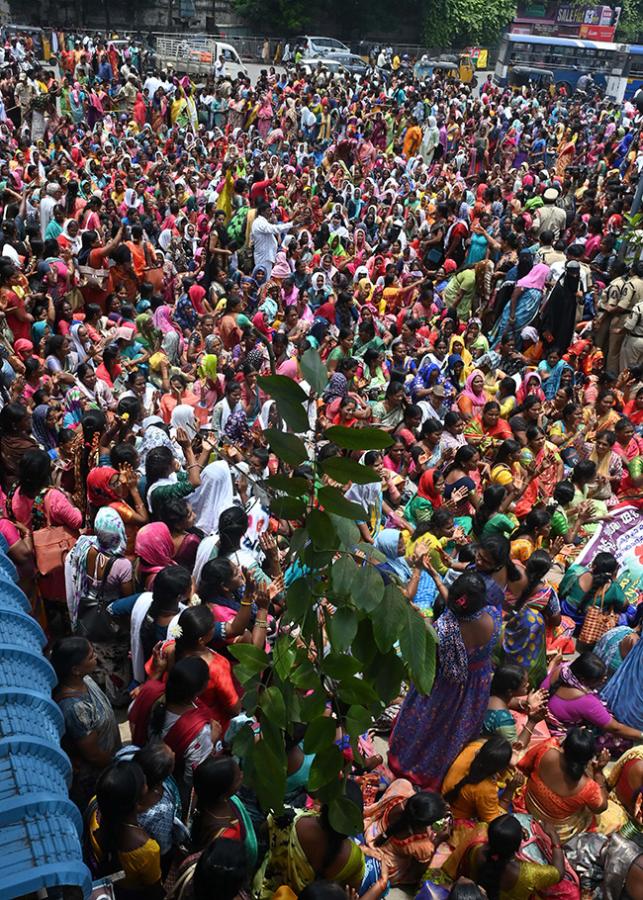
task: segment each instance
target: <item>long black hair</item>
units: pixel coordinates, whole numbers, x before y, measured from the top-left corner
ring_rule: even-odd
[[[481,537],[485,526],[490,518],[499,511],[499,509],[506,496],[506,488],[498,484],[492,484],[485,489],[483,493],[482,502],[474,516],[473,523],[473,530],[478,537]]]
[[[493,558],[496,564],[496,570],[500,570],[504,567],[507,571],[508,581],[513,582],[519,580],[522,575],[511,558],[510,553],[510,543],[508,539],[502,535],[498,534],[492,534],[480,539],[479,547]]]
[[[194,656],[179,660],[171,669],[167,680],[164,698],[155,704],[150,717],[149,730],[152,735],[160,737],[164,724],[168,705],[190,703],[206,688],[209,676],[209,671],[207,663],[199,657]]]
[[[412,833],[419,833],[446,815],[447,809],[444,799],[437,793],[426,791],[413,794],[405,804],[401,815],[385,830],[375,839],[374,846],[381,846],[390,838],[402,833],[408,829]]]
[[[573,781],[578,782],[585,773],[587,766],[596,753],[596,740],[592,732],[585,728],[573,727],[568,732],[563,743],[562,766],[566,773]]]
[[[523,535],[530,535],[536,530],[544,527],[550,523],[551,519],[551,513],[544,509],[532,509],[527,515],[522,523],[514,531],[511,536],[512,541]]]
[[[450,790],[444,795],[444,799],[450,803],[454,801],[466,785],[475,785],[492,776],[501,772],[509,766],[511,760],[512,750],[511,744],[506,739],[499,735],[492,735],[478,750],[472,762],[468,773]]]
[[[238,550],[242,539],[248,528],[249,520],[245,511],[239,507],[234,506],[222,511],[219,520],[219,556],[226,556]]]
[[[197,847],[203,827],[203,813],[231,794],[238,772],[238,765],[232,757],[209,757],[199,764],[194,771],[193,780],[194,789],[197,799],[197,806],[191,826],[191,834],[194,845]]]
[[[591,565],[591,571],[592,579],[589,587],[581,599],[579,606],[579,611],[584,613],[598,592],[611,583],[618,570],[618,562],[612,553],[606,552],[599,552],[594,559]]]
[[[96,798],[100,815],[100,846],[106,858],[112,863],[117,861],[118,839],[120,831],[128,817],[132,816],[143,794],[146,783],[145,775],[139,764],[133,761],[116,761],[101,773],[96,784]]]
[[[188,606],[179,617],[179,625],[181,632],[174,645],[174,658],[178,660],[187,654],[189,650],[195,650],[201,638],[214,628],[214,616],[210,607],[202,604],[198,606]]]
[[[512,663],[506,663],[497,667],[493,676],[490,688],[490,695],[502,698],[510,697],[519,687],[523,682],[525,671],[522,667]]]
[[[527,579],[526,584],[513,606],[513,613],[519,612],[530,597],[537,586],[551,569],[553,563],[551,558],[547,552],[543,550],[536,550],[529,558],[525,566],[525,572]]]
[[[192,885],[193,900],[211,900],[215,883],[217,900],[234,900],[248,881],[249,871],[249,863],[243,842],[224,838],[217,838],[208,844],[200,855],[194,873]]]
[[[509,813],[498,817],[491,822],[488,829],[488,847],[485,860],[479,869],[477,881],[479,885],[485,889],[489,900],[498,900],[500,893],[501,880],[507,866],[518,850],[522,841],[522,827],[519,821]]]

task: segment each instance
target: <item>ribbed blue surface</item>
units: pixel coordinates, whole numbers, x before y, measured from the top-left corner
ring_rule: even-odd
[[[46,639],[39,625],[30,615],[30,604],[16,583],[16,569],[5,553],[5,541],[0,543],[0,849],[0,899],[10,900],[41,889],[76,884],[87,897],[92,887],[90,872],[82,861],[81,839],[82,825],[80,814],[68,797],[68,788],[71,778],[71,765],[60,745],[64,724],[61,711],[50,696],[56,681],[54,670],[42,654]]]

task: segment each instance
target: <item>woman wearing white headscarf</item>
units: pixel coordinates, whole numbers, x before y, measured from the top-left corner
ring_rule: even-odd
[[[431,165],[435,151],[439,143],[439,130],[437,127],[437,121],[435,116],[429,116],[426,125],[423,130],[423,135],[420,147],[420,154],[423,160],[426,165]]]
[[[171,416],[171,424],[174,437],[179,428],[184,429],[191,441],[195,438],[198,430],[195,418],[194,408],[187,404],[179,404],[173,410]]]
[[[69,333],[73,346],[73,352],[76,354],[79,365],[87,361],[89,357],[89,351],[92,345],[83,322],[74,322],[70,328]]]
[[[187,500],[195,513],[195,526],[206,535],[214,534],[218,527],[219,517],[222,511],[232,506],[234,493],[232,478],[229,465],[225,460],[219,460],[211,463],[202,470],[201,477],[201,484]]]

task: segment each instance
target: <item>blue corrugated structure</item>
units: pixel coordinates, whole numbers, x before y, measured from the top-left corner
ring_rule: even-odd
[[[66,885],[79,886],[87,897],[91,890],[91,876],[81,857],[82,822],[77,807],[67,798],[72,768],[60,745],[63,728],[63,718],[58,706],[51,698],[51,691],[56,682],[54,670],[42,654],[46,639],[41,627],[29,614],[29,602],[16,583],[16,568],[6,554],[6,546],[0,535],[0,900],[10,900],[30,892]]]

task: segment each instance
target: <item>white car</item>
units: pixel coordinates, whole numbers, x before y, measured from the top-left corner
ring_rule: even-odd
[[[296,38],[294,42],[294,46],[302,48],[304,58],[317,58],[342,57],[349,56],[351,52],[349,48],[345,44],[338,40],[326,37],[304,35]]]

